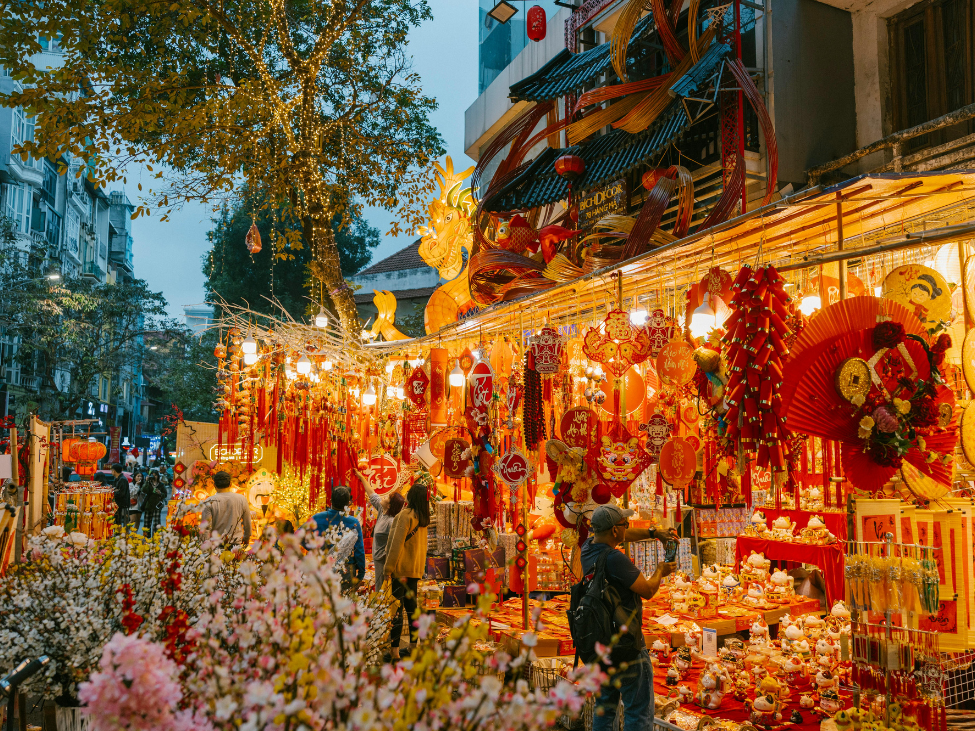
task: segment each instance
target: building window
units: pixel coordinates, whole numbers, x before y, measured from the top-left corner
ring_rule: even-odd
[[[891,90],[894,131],[910,128],[973,103],[972,87],[975,68],[972,44],[973,0],[925,0],[889,20]],[[971,133],[973,129],[968,121],[915,139],[909,143],[909,149],[915,150],[925,146],[940,144]]]
[[[13,221],[15,230],[21,233],[28,233],[30,229],[30,218],[32,199],[30,190],[25,184],[8,184],[3,186],[3,206],[4,214]]]
[[[65,242],[68,252],[76,256],[79,252],[80,217],[73,208],[69,207],[66,214],[65,231]]]

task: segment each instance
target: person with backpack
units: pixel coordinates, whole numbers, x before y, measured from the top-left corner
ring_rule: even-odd
[[[408,622],[411,646],[418,640],[413,625],[413,616],[417,608],[418,581],[425,573],[427,545],[427,530],[430,523],[430,515],[428,486],[432,480],[426,474],[413,482],[407,494],[405,508],[396,516],[386,548],[384,576],[392,581],[392,595],[399,603],[399,608],[393,617],[390,632],[391,658],[397,661],[400,657],[400,644],[404,610]]]
[[[362,580],[365,574],[365,554],[362,528],[358,519],[344,512],[352,502],[352,495],[350,489],[343,485],[338,485],[333,489],[331,497],[331,507],[322,512],[315,514],[311,519],[315,524],[315,530],[320,534],[324,534],[329,528],[341,525],[344,529],[356,532],[357,536],[353,552],[343,570],[343,577],[342,586],[344,591],[354,587]]]
[[[611,731],[615,725],[618,705],[621,698],[624,706],[623,731],[651,731],[654,707],[653,694],[653,669],[642,632],[642,601],[655,595],[663,578],[674,571],[676,564],[661,562],[651,577],[646,577],[618,547],[625,541],[644,541],[656,538],[676,539],[677,533],[671,529],[658,531],[630,528],[629,519],[635,512],[607,503],[595,509],[590,520],[592,533],[581,549],[583,580],[572,588],[569,615],[569,624],[579,658],[586,663],[601,661],[595,645],[609,646],[614,635],[620,636],[610,653],[610,663],[616,670],[611,682],[603,686],[596,700],[597,712],[594,716],[592,731]]]

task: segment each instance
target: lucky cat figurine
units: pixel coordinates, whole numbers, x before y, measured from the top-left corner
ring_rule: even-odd
[[[815,683],[819,692],[822,694],[826,689],[836,689],[838,685],[838,679],[828,670],[823,669],[818,672],[815,677]]]
[[[764,553],[752,553],[741,562],[741,579],[743,583],[754,582],[764,583],[768,578],[771,561],[765,558]]]
[[[769,581],[770,587],[766,595],[771,602],[780,604],[789,603],[795,594],[794,585],[794,578],[782,570],[777,570],[771,574]]]
[[[802,659],[799,655],[792,655],[783,662],[782,667],[784,674],[784,679],[787,686],[794,687],[805,681],[807,677],[806,666]]]
[[[749,721],[756,726],[770,727],[781,723],[783,717],[781,711],[781,704],[778,698],[768,695],[758,696],[751,702],[746,701],[745,706],[750,710]]]
[[[776,518],[772,524],[772,538],[776,540],[781,540],[792,541],[795,525],[788,517],[783,515]]]
[[[711,710],[716,709],[720,706],[724,696],[724,676],[715,671],[713,668],[709,667],[702,672],[698,684],[698,691],[695,697],[695,702],[703,708]]]
[[[692,664],[692,657],[690,647],[684,646],[678,649],[673,661],[673,665],[677,670],[681,680],[686,678]]]
[[[694,691],[685,684],[680,684],[677,689],[678,700],[682,703],[688,703],[694,700]]]
[[[819,706],[814,709],[815,712],[824,717],[832,718],[841,708],[841,703],[838,695],[835,690],[829,689],[820,694]]]
[[[669,659],[671,649],[669,644],[664,642],[658,638],[652,644],[650,650],[650,654],[656,663],[661,664],[666,663]]]
[[[753,583],[749,588],[743,600],[743,603],[750,606],[760,606],[765,604],[766,600],[766,594],[764,589],[760,583]]]
[[[751,517],[748,525],[745,529],[744,534],[752,536],[762,536],[768,531],[766,515],[763,512],[756,510]]]

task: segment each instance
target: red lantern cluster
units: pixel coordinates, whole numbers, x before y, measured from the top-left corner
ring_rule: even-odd
[[[579,178],[585,172],[585,161],[579,156],[570,154],[566,154],[558,158],[555,162],[555,169],[558,175],[570,182],[570,183]]]
[[[530,40],[537,42],[543,40],[546,36],[546,31],[547,23],[545,10],[541,6],[535,5],[527,11],[527,35]]]
[[[744,266],[732,286],[731,304],[733,312],[725,323],[729,377],[726,389],[729,408],[726,419],[729,439],[739,442],[744,451],[757,453],[757,465],[783,473],[787,466],[787,441],[789,436],[781,410],[782,361],[789,352],[786,340],[791,333],[787,322],[794,314],[794,305],[784,289],[785,280],[772,266],[754,269]]]

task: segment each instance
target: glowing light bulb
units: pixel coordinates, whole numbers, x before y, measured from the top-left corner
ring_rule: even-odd
[[[396,367],[394,362],[391,361],[386,364],[386,370],[387,374],[392,374]]]
[[[286,378],[289,380],[294,380],[297,374],[294,370],[289,367],[286,367],[285,372]]]
[[[706,337],[711,330],[715,328],[716,324],[716,314],[710,303],[711,296],[710,293],[705,293],[702,304],[694,310],[691,318],[690,327],[691,336],[696,339]]]
[[[386,398],[393,399],[397,398],[397,389],[395,385],[389,384],[386,388]]]
[[[371,383],[366,390],[362,395],[362,403],[367,406],[371,406],[375,404],[377,400],[377,397],[375,389]]]
[[[248,337],[243,340],[241,344],[241,350],[244,355],[252,355],[257,353],[258,345],[257,341],[252,336],[248,335]]]
[[[800,303],[799,309],[801,313],[808,317],[821,308],[821,298],[817,295],[811,294],[809,295],[804,295]]]
[[[323,370],[328,371],[332,369],[334,364],[330,358],[326,357],[322,364]]]
[[[315,316],[314,321],[316,327],[323,329],[327,327],[328,323],[328,315],[321,306],[319,312]]]
[[[402,401],[405,397],[405,389],[402,387],[397,387],[397,398]]]
[[[296,372],[302,375],[306,375],[310,373],[312,368],[312,362],[306,355],[302,355],[298,360],[296,364]]]
[[[361,393],[359,388],[357,387],[353,387],[349,390],[353,398],[359,398]]]
[[[630,312],[630,320],[631,324],[638,327],[642,327],[646,322],[648,318],[648,312],[644,309],[637,309]]]
[[[245,352],[243,356],[243,361],[246,366],[252,366],[256,364],[259,360],[260,356],[255,352]]]
[[[449,375],[449,384],[453,387],[462,387],[465,379],[464,373],[459,365],[459,361],[455,361],[456,365]]]

